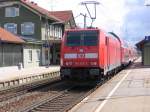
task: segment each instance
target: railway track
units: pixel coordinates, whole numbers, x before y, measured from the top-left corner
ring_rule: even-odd
[[[107,81],[108,80],[110,79],[108,79],[101,81],[101,82],[94,86],[77,86],[75,85],[69,88],[58,93],[53,97],[49,96],[51,97],[47,97],[44,99],[41,100],[43,101],[38,101],[38,102],[31,105],[23,109],[19,110],[19,112],[44,112],[42,111],[47,112],[65,112],[72,108],[75,105],[81,101],[90,94],[97,88]]]
[[[39,102],[36,104],[31,105],[31,106],[24,109],[19,112],[44,112],[42,111],[47,112],[45,111],[50,112],[61,112],[66,111],[76,104],[89,94],[92,92],[90,92],[91,88],[87,87],[88,88],[75,86],[63,91],[62,92],[57,94],[55,97],[53,97],[47,98],[42,100],[44,101]]]
[[[56,97],[57,96],[63,92],[69,89],[70,87],[69,85],[62,81],[57,81],[59,82],[49,84],[44,86],[40,86],[36,88],[31,89],[24,94],[20,96],[16,96],[12,102],[10,98],[10,100],[6,102],[8,103],[1,102],[0,111],[1,112],[10,112],[14,111],[12,112],[17,112],[21,110],[23,109],[21,108],[24,108],[36,103],[36,102],[40,102],[44,100],[43,99]]]
[[[30,88],[30,87],[20,93],[19,92],[14,95],[14,97],[18,98],[18,94],[24,97],[20,97],[19,99],[4,105],[0,107],[0,112],[7,112],[5,111],[11,112],[9,111],[18,112],[44,112],[42,111],[49,112],[64,112],[70,109],[79,102],[81,101],[87,96],[95,90],[95,89],[103,84],[111,78],[105,78],[99,83],[95,86],[91,87],[87,86],[80,86],[70,85],[67,83],[59,81],[58,82],[53,84],[53,83],[48,85],[40,86],[38,84],[32,85],[34,87]],[[9,94],[8,96],[10,97]],[[24,95],[21,95],[22,94]]]
[[[53,83],[54,81],[58,81],[61,79],[57,78],[52,80],[50,79],[46,79],[39,81],[38,81],[24,85],[17,86],[13,88],[8,89],[1,91],[0,92],[0,103],[1,103],[8,100],[22,95],[28,93],[28,92],[41,86],[42,86]]]

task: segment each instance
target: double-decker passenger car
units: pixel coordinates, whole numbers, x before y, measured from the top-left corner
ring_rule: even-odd
[[[65,31],[62,41],[61,50],[61,78],[64,79],[76,79],[74,78],[83,79],[100,79],[105,76],[109,73],[111,72],[115,72],[121,65],[121,43],[120,39],[111,33],[105,34],[102,30],[94,28],[92,29],[72,29]]]
[[[122,67],[125,67],[130,64],[131,60],[131,53],[129,45],[126,41],[122,41],[121,48],[121,59]]]

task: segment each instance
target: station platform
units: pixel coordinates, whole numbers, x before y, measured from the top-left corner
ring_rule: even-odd
[[[27,68],[17,69],[19,68],[13,67],[3,67],[5,68],[1,67],[0,70],[0,83],[3,82],[12,81],[10,80],[15,80],[28,77],[33,76],[42,75],[40,74],[49,73],[56,72],[58,71],[59,73],[60,69],[60,66],[50,66],[48,67],[44,66],[40,66],[42,67]]]
[[[141,61],[139,58],[135,63],[128,68],[124,70],[123,70],[115,76],[110,80],[97,89],[97,90],[87,97],[82,101],[70,110],[69,112],[150,112],[150,67],[145,67],[141,65]]]

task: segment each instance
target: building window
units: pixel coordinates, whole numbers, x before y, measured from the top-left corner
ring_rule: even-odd
[[[36,51],[37,55],[37,61],[40,61],[40,50],[38,50]]]
[[[59,27],[59,38],[62,38],[62,29],[63,28]]]
[[[29,62],[32,62],[32,50],[29,50],[28,54],[29,52]]]
[[[4,26],[4,28],[8,31],[12,33],[17,34],[17,24],[13,23],[6,23]]]
[[[52,36],[52,25],[50,25],[50,36]]]
[[[34,33],[34,23],[30,22],[23,22],[25,23],[21,24],[21,34],[24,35],[33,35]]]
[[[55,32],[54,36],[56,39],[57,35],[57,26],[55,26],[54,32]]]
[[[55,34],[54,29],[55,31],[54,26],[55,25],[50,25],[50,36],[53,37],[54,37],[54,32]]]
[[[5,10],[5,17],[14,17],[19,16],[19,8],[13,7],[6,7]]]

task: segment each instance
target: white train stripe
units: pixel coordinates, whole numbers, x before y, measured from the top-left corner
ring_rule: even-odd
[[[65,55],[64,53],[64,58],[67,59],[73,59],[77,58],[77,53],[66,53]]]
[[[98,58],[98,53],[86,53],[85,56],[85,58],[92,58],[90,59],[94,58]]]

